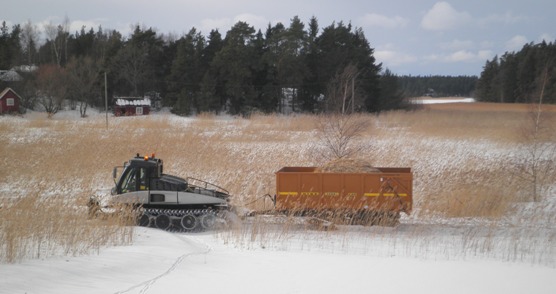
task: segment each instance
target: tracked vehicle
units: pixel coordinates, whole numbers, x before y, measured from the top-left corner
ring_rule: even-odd
[[[272,210],[246,212],[242,217],[259,215],[278,216],[296,216],[295,220],[302,224],[314,225],[319,228],[332,228],[334,222],[342,224],[381,225],[394,226],[399,223],[400,213],[410,214],[412,209],[412,199],[413,175],[410,168],[394,168],[378,167],[368,171],[343,171],[322,170],[316,167],[285,167],[276,172],[276,193],[273,197],[267,194],[262,197],[271,197],[274,205]],[[142,226],[154,226],[161,229],[175,229],[189,231],[212,229],[217,223],[228,224],[237,224],[238,218],[231,210],[229,192],[219,186],[193,178],[181,178],[163,173],[163,161],[153,155],[143,157],[138,155],[113,170],[113,175],[115,186],[107,197],[92,197],[90,204],[90,213],[94,214],[123,206],[132,206],[138,213],[138,224]]]
[[[182,178],[163,173],[163,161],[153,155],[141,157],[138,153],[137,156],[125,162],[123,166],[115,167],[113,171],[115,186],[111,191],[111,195],[102,199],[95,197],[91,199],[90,210],[97,210],[103,207],[113,207],[119,205],[131,205],[139,213],[138,224],[142,226],[153,226],[166,230],[172,228],[188,231],[212,229],[216,223],[222,220],[224,213],[230,209],[230,195],[225,189],[204,181],[192,178]],[[120,177],[118,177],[120,169],[122,169]]]

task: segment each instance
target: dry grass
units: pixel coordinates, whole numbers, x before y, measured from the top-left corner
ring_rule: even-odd
[[[516,193],[510,189],[496,186],[493,187],[479,181],[476,183],[452,184],[444,193],[432,194],[421,201],[421,208],[425,216],[438,215],[451,218],[474,218],[479,217],[494,220],[499,220],[511,210],[511,205],[516,203],[518,198]]]
[[[514,142],[517,140],[516,131],[520,129],[527,120],[527,113],[523,112],[514,113],[512,112],[495,111],[471,112],[463,110],[451,109],[442,110],[432,109],[412,112],[390,112],[382,115],[378,122],[383,129],[383,135],[392,135],[392,129],[396,128],[400,130],[410,130],[412,134],[428,137],[435,137],[443,139],[471,139],[475,140],[482,139],[489,140],[498,143]]]
[[[12,263],[27,258],[45,258],[55,254],[68,255],[75,255],[84,254],[99,250],[104,247],[131,243],[132,239],[131,214],[127,213],[110,215],[102,219],[87,219],[87,211],[83,204],[83,200],[88,199],[87,195],[83,195],[76,198],[69,198],[58,195],[44,196],[39,188],[34,194],[15,199],[3,199],[2,206],[0,210],[0,261]]]
[[[314,171],[322,173],[324,172],[333,173],[376,173],[381,171],[374,167],[368,162],[366,160],[353,158],[343,158],[341,159],[333,160],[319,167]]]
[[[91,116],[85,119],[46,118],[31,113],[22,118],[0,118],[0,152],[10,155],[2,158],[0,193],[3,207],[0,211],[1,255],[3,260],[13,261],[28,257],[47,256],[45,248],[59,250],[59,244],[67,253],[76,254],[107,245],[130,241],[130,228],[111,221],[98,223],[88,220],[80,208],[91,190],[112,187],[111,169],[137,153],[146,154],[154,153],[165,161],[165,172],[185,177],[189,176],[206,180],[228,189],[233,196],[233,203],[239,206],[249,203],[248,208],[259,210],[272,209],[272,202],[261,196],[275,193],[275,172],[284,166],[321,166],[327,161],[316,153],[320,145],[316,117],[309,115],[290,116],[254,115],[249,119],[217,116],[206,114],[191,119],[167,115],[111,118],[107,129],[103,116]],[[519,141],[515,131],[527,120],[527,112],[484,110],[430,108],[413,112],[391,112],[367,117],[371,127],[353,141],[360,148],[358,156],[367,160],[372,166],[411,167],[414,172],[414,218],[458,218],[463,217],[499,219],[510,214],[515,203],[524,199],[521,189],[512,177],[512,158],[519,156],[516,152]],[[240,232],[242,242],[254,238],[271,238],[256,234],[265,231],[265,224],[258,224],[250,231]],[[37,236],[39,231],[59,231],[60,239],[53,242]],[[26,218],[35,219],[46,227],[36,225],[24,226]],[[279,231],[277,238],[287,238],[286,229],[296,227],[292,224]],[[26,209],[36,211],[37,215],[22,213]],[[76,231],[80,231],[80,240],[73,240]],[[94,239],[101,235],[104,243]],[[22,219],[11,221],[18,214]],[[88,246],[82,242],[93,240]]]

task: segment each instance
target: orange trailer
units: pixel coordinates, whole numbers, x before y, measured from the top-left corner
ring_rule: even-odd
[[[378,172],[366,173],[339,173],[317,172],[317,167],[285,167],[276,172],[276,209],[282,211],[333,211],[370,212],[393,214],[399,216],[400,211],[410,215],[412,207],[412,173],[410,168],[377,168]]]

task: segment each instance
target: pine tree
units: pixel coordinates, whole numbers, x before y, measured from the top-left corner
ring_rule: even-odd
[[[496,55],[491,61],[487,61],[484,67],[477,85],[476,93],[478,101],[489,102],[494,102],[498,99],[499,95],[498,76],[498,70],[499,66],[498,62],[498,58]]]
[[[252,81],[252,71],[254,63],[253,56],[253,44],[255,31],[253,27],[244,22],[239,21],[227,33],[224,41],[224,45],[215,57],[211,65],[211,70],[215,70],[224,82],[223,87],[225,97],[220,97],[230,102],[230,112],[233,114],[241,114],[248,115],[255,99]]]

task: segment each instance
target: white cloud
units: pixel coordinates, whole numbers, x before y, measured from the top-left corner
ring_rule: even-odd
[[[391,66],[397,66],[403,64],[412,63],[418,60],[414,56],[393,50],[386,49],[384,50],[375,50],[374,56],[378,62],[383,63],[386,67]]]
[[[550,42],[554,42],[555,40],[555,39],[552,35],[547,33],[544,33],[540,35],[538,39],[538,43],[542,42],[543,40],[548,43]]]
[[[493,52],[490,50],[481,50],[477,51],[463,50],[459,50],[448,54],[435,54],[427,56],[424,58],[426,61],[433,62],[453,63],[470,62],[485,61],[493,56]]]
[[[227,32],[223,30],[228,30],[232,25],[232,20],[229,18],[222,18],[218,19],[204,19],[201,21],[200,30],[205,33],[207,33],[211,31],[212,30],[217,30],[221,33],[225,33]]]
[[[400,16],[390,17],[378,14],[372,13],[366,13],[360,20],[361,26],[377,27],[393,29],[394,28],[402,28],[406,26],[409,22],[409,20]]]
[[[466,62],[474,60],[476,56],[475,54],[469,51],[465,50],[459,50],[447,56],[446,55],[445,61],[448,62]]]
[[[493,55],[492,51],[488,50],[480,50],[476,52],[469,51],[465,50],[461,50],[448,55],[445,59],[446,62],[468,62],[483,61],[488,59],[492,57]]]
[[[487,25],[493,23],[513,24],[523,20],[527,19],[526,17],[522,16],[517,16],[510,12],[506,12],[505,14],[493,14],[488,16],[480,21],[482,24],[486,24]]]
[[[438,2],[426,13],[421,22],[421,26],[425,29],[430,30],[434,30],[439,31],[453,29],[470,22],[473,18],[466,12],[459,12],[452,7],[449,3],[445,2]]]
[[[477,55],[478,59],[482,60],[486,60],[485,61],[492,58],[494,55],[492,51],[490,50],[480,50]]]
[[[495,46],[495,42],[494,42],[490,40],[486,41],[482,41],[480,44],[480,47],[483,48],[493,48]]]
[[[248,25],[253,26],[256,30],[258,29],[262,29],[266,28],[269,23],[269,21],[264,17],[252,14],[246,13],[238,15],[234,18],[234,24],[240,21],[246,22]]]
[[[103,19],[94,19],[92,20],[79,20],[71,21],[70,24],[70,33],[73,33],[77,31],[81,31],[81,27],[85,27],[85,31],[88,32],[92,27],[96,32],[98,28],[105,20]]]
[[[473,41],[469,40],[461,40],[457,39],[450,42],[443,43],[439,46],[443,49],[454,50],[456,50],[471,49],[475,47],[475,43]]]
[[[522,35],[516,35],[506,42],[506,50],[511,51],[517,51],[521,49],[528,41],[526,37]]]
[[[85,26],[85,32],[89,32],[92,27],[96,33],[100,24],[104,29],[114,29],[120,32],[125,36],[125,33],[133,31],[130,28],[130,24],[120,25],[117,28],[107,27],[102,23],[106,23],[109,21],[107,19],[99,18],[87,20],[72,20],[68,18],[69,22],[69,33],[73,34],[76,32],[80,32],[82,27]],[[57,26],[62,25],[65,20],[63,18],[55,16],[50,16],[40,21],[32,23],[36,25],[39,31],[44,36],[40,36],[46,38],[44,35],[44,31],[46,26],[51,25]],[[39,42],[45,41],[44,39]]]
[[[233,19],[229,18],[209,19],[204,19],[201,21],[200,30],[207,33],[214,29],[219,29],[220,33],[224,34],[235,24],[240,21],[246,22],[248,25],[252,26],[256,29],[265,29],[269,22],[265,17],[247,13],[236,15]]]

